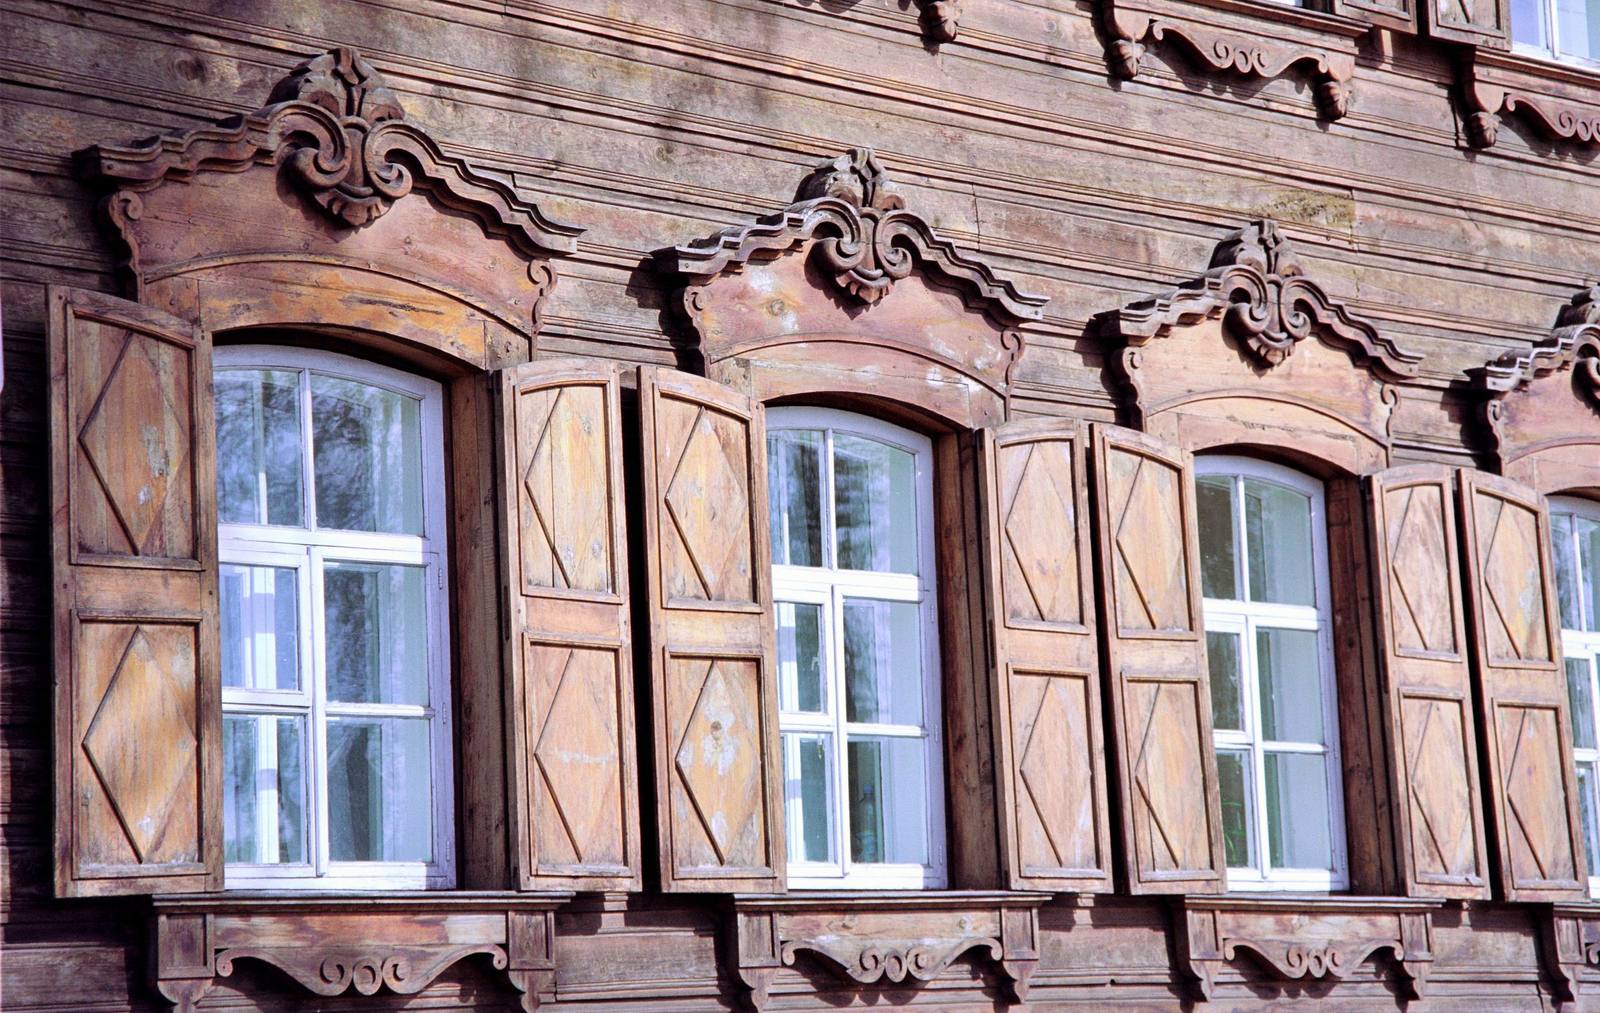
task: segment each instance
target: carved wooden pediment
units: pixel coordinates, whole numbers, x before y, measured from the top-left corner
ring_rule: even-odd
[[[1592,70],[1541,58],[1474,47],[1463,51],[1459,64],[1459,97],[1462,125],[1468,144],[1482,149],[1495,145],[1503,115],[1520,116],[1543,140],[1589,149],[1600,146],[1600,101],[1596,98],[1600,75]]]
[[[1359,40],[1371,29],[1363,20],[1294,7],[1254,3],[1242,0],[1099,0],[1109,66],[1114,75],[1128,80],[1140,75],[1143,57],[1150,46],[1178,43],[1184,56],[1212,72],[1235,75],[1244,79],[1269,80],[1294,71],[1303,72],[1310,82],[1319,116],[1332,120],[1347,114]]]
[[[1038,910],[1049,894],[961,892],[923,893],[861,894],[734,895],[731,902],[729,933],[731,955],[748,1007],[757,1011],[766,1007],[775,974],[804,956],[832,970],[843,983],[858,986],[905,986],[933,980],[960,958],[973,957],[992,970],[1013,1001],[1025,1003],[1029,980],[1038,962]]]
[[[1206,272],[1161,296],[1137,302],[1101,317],[1101,333],[1117,347],[1110,366],[1121,404],[1132,425],[1147,429],[1156,416],[1179,408],[1186,414],[1220,416],[1234,410],[1229,401],[1274,402],[1273,414],[1285,430],[1299,429],[1308,439],[1366,442],[1376,447],[1323,455],[1364,467],[1382,466],[1381,452],[1389,442],[1389,421],[1399,394],[1394,385],[1415,375],[1421,356],[1401,348],[1329,294],[1308,273],[1286,235],[1270,220],[1259,220],[1227,236],[1217,245]]]
[[[958,248],[909,208],[871,149],[857,148],[819,165],[801,184],[795,202],[779,212],[659,254],[663,267],[683,284],[678,301],[690,328],[685,364],[762,397],[855,385],[916,403],[933,396],[953,418],[972,413],[977,424],[1003,416],[1013,369],[1023,349],[1017,325],[1041,318],[1047,298],[1020,291],[983,260]]]
[[[531,343],[540,303],[553,280],[549,257],[573,252],[582,229],[553,220],[508,184],[445,152],[427,131],[411,120],[377,71],[353,49],[340,47],[301,63],[273,88],[266,105],[253,113],[128,145],[103,143],[79,153],[80,171],[107,195],[102,206],[107,223],[124,248],[124,267],[136,298],[186,316],[199,316],[200,288],[243,287],[247,304],[260,305],[259,287],[279,284],[278,300],[316,301],[306,288],[344,290],[350,298],[374,300],[370,324],[381,331],[398,307],[436,299],[436,327],[459,330],[470,345],[485,344],[484,332],[501,331],[509,344]],[[224,317],[205,321],[211,328],[285,322]],[[476,348],[478,358],[493,359],[507,348]]]
[[[453,965],[468,959],[485,960],[520,993],[522,1009],[531,1013],[554,984],[554,912],[572,894],[552,892],[508,894],[395,894],[371,897],[208,895],[154,899],[153,967],[155,988],[182,1013],[188,1013],[244,960],[270,965],[311,994],[324,997],[379,994],[408,995],[419,993]]]
[[[1600,284],[1579,292],[1559,313],[1552,334],[1525,352],[1509,352],[1474,372],[1474,381],[1479,393],[1480,419],[1498,470],[1547,492],[1576,487],[1600,488]]]
[[[1231,964],[1247,961],[1279,982],[1340,981],[1375,956],[1386,960],[1397,985],[1412,998],[1421,999],[1433,960],[1431,913],[1441,901],[1397,898],[1284,898],[1193,895],[1181,898],[1176,940],[1178,964],[1188,976],[1198,999],[1209,1002],[1215,995],[1218,976]]]

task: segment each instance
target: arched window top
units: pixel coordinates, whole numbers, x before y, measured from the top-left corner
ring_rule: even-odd
[[[1207,598],[1304,607],[1325,611],[1329,608],[1324,483],[1316,478],[1282,465],[1239,455],[1202,455],[1195,459],[1203,596]]]

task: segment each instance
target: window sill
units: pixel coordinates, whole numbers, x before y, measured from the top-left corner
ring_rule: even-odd
[[[781,968],[792,966],[801,955],[830,967],[849,987],[931,980],[957,959],[970,954],[989,967],[1013,1002],[1026,1002],[1027,984],[1038,962],[1038,910],[1053,894],[1009,891],[804,891],[784,894],[733,894],[727,901],[728,937],[736,941],[736,970],[751,1009],[763,1010],[773,979]]]
[[[1576,1003],[1580,982],[1592,984],[1600,981],[1600,900],[1592,899],[1585,902],[1551,904],[1544,911],[1541,954],[1554,985],[1555,997],[1562,1003]]]
[[[1565,143],[1586,149],[1600,146],[1600,69],[1516,52],[1505,52],[1476,47],[1464,51],[1460,64],[1461,117],[1466,140],[1473,148],[1489,148],[1496,143],[1503,114],[1519,114],[1538,136],[1551,143]]]
[[[1341,980],[1376,954],[1385,956],[1400,991],[1421,1000],[1431,962],[1432,913],[1446,903],[1439,899],[1306,894],[1233,893],[1221,895],[1189,895],[1178,899],[1176,951],[1179,965],[1191,981],[1197,998],[1209,1001],[1230,962],[1246,954],[1284,982],[1312,979]]]
[[[1318,114],[1329,121],[1343,117],[1347,112],[1359,41],[1372,27],[1361,20],[1263,0],[1100,0],[1108,61],[1113,75],[1130,80],[1140,74],[1141,60],[1149,45],[1173,39],[1184,43],[1185,55],[1213,72],[1234,74],[1246,79],[1271,80],[1303,65],[1309,77]]]
[[[402,995],[415,994],[463,958],[486,957],[523,996],[523,1008],[531,1011],[554,981],[554,911],[573,896],[564,892],[415,891],[375,893],[250,890],[153,898],[155,986],[178,1010],[189,1011],[214,987],[217,978],[231,976],[235,960],[254,960],[276,967],[312,994],[329,997],[351,992],[369,996],[383,990]]]

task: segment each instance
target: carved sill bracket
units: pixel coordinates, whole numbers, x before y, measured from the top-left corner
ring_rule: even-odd
[[[348,993],[412,995],[422,990],[454,964],[469,958],[486,959],[520,994],[523,1011],[537,1010],[541,993],[550,993],[554,978],[554,911],[572,895],[564,893],[521,894],[458,892],[371,896],[255,894],[175,896],[155,899],[152,963],[155,988],[182,1013],[187,1013],[243,960],[270,964],[315,996],[332,997]]]
[[[1475,47],[1464,50],[1459,66],[1459,95],[1462,123],[1468,144],[1478,149],[1495,145],[1503,115],[1518,115],[1547,141],[1587,148],[1600,147],[1600,73],[1551,61]]]
[[[859,894],[735,895],[730,902],[728,934],[729,964],[735,969],[747,1008],[760,1012],[766,1007],[772,980],[781,967],[793,966],[802,955],[830,967],[845,983],[860,986],[907,986],[934,979],[960,957],[971,955],[992,969],[1006,1003],[1025,1003],[1029,981],[1038,961],[1038,909],[1050,896],[1046,894],[953,891],[949,892]]]
[[[1433,956],[1431,945],[1432,913],[1442,901],[1404,898],[1273,897],[1227,896],[1188,896],[1178,900],[1175,911],[1178,966],[1192,982],[1196,999],[1211,1001],[1219,973],[1231,962],[1246,956],[1278,981],[1341,980],[1374,955],[1385,955],[1400,991],[1411,999],[1422,999]]]
[[[1552,980],[1554,996],[1560,1010],[1582,1009],[1579,997],[1580,980],[1600,978],[1600,906],[1589,904],[1557,905],[1545,907],[1541,921],[1541,953],[1546,970]]]
[[[1117,78],[1132,79],[1140,73],[1142,57],[1150,45],[1173,41],[1181,43],[1188,56],[1213,72],[1234,74],[1247,79],[1271,80],[1300,67],[1308,77],[1320,116],[1332,120],[1347,114],[1357,52],[1357,42],[1371,27],[1355,19],[1252,0],[1199,0],[1193,3],[1176,0],[1100,0],[1109,69]]]
[[[925,40],[932,44],[950,42],[956,40],[962,9],[961,0],[917,0]]]

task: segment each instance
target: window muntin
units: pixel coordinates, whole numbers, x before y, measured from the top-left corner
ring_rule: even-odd
[[[767,413],[769,486],[789,878],[791,888],[866,887],[911,888],[945,886],[943,787],[933,550],[931,444],[926,438],[876,420],[834,410],[774,407]]]
[[[1323,489],[1320,482],[1289,469],[1246,458],[1207,455],[1196,460],[1198,520],[1206,636],[1226,859],[1231,889],[1342,889],[1347,883]]]
[[[1581,823],[1590,873],[1590,893],[1600,897],[1600,774],[1600,715],[1596,705],[1600,698],[1600,503],[1572,498],[1552,498],[1551,505],[1553,555],[1556,572],[1563,648],[1570,705]]]
[[[1512,0],[1510,13],[1513,47],[1517,51],[1561,61],[1600,66],[1600,0]]]
[[[420,888],[452,885],[454,876],[441,387],[429,380],[332,353],[266,346],[229,346],[216,350],[221,645],[224,723],[224,843],[227,887]]]

